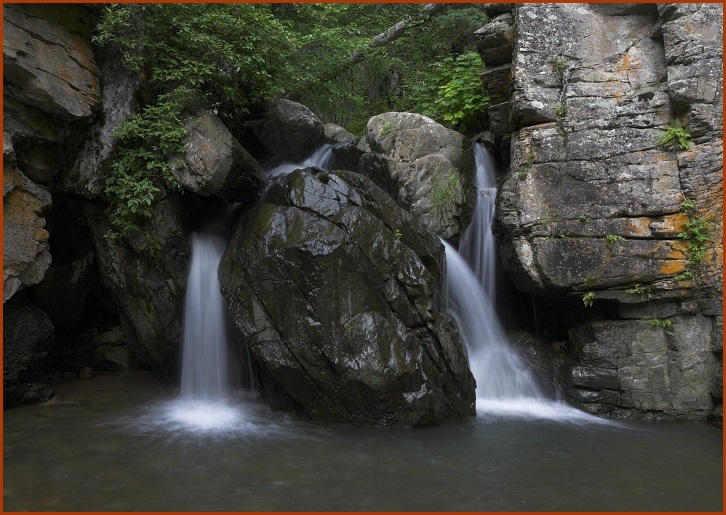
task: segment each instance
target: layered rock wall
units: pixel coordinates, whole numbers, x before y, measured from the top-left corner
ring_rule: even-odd
[[[588,307],[570,332],[566,390],[571,399],[590,411],[618,416],[660,416],[706,418],[720,403],[722,224],[722,7],[711,4],[664,5],[526,4],[498,16],[478,32],[481,55],[488,67],[481,78],[492,93],[489,122],[510,164],[500,190],[497,216],[503,262],[517,288],[532,295],[573,303],[582,299]],[[684,126],[693,142],[687,149],[667,149],[659,142],[669,127]],[[687,229],[705,222],[706,243],[702,258],[694,254],[694,234]]]

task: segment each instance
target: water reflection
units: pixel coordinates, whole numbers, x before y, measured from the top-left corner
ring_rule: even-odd
[[[651,425],[622,422],[615,424],[563,423],[553,419],[479,413],[475,419],[428,428],[397,429],[315,424],[273,412],[258,401],[236,398],[236,417],[226,429],[216,431],[187,425],[171,417],[177,393],[147,377],[102,376],[58,388],[59,399],[53,403],[5,411],[4,482],[6,511],[357,511],[621,511],[722,511],[721,433],[708,425],[676,424]]]

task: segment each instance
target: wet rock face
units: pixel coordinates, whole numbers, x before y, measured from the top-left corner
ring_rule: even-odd
[[[486,87],[494,92],[488,118],[502,149],[511,149],[511,165],[499,192],[496,231],[500,239],[503,263],[517,289],[546,298],[579,301],[590,291],[596,298],[591,317],[612,319],[571,327],[568,396],[588,409],[617,416],[642,416],[653,411],[669,417],[705,418],[710,409],[722,402],[712,385],[720,375],[720,313],[722,301],[722,130],[722,6],[706,4],[629,5],[571,4],[525,4],[499,16],[479,31],[480,50],[495,66],[481,74]],[[710,222],[708,247],[701,262],[694,266],[688,240],[681,236],[688,223],[699,217]],[[690,132],[693,144],[686,150],[664,149],[659,141],[675,119]],[[688,328],[703,317],[715,329],[692,332]],[[646,350],[630,346],[637,340],[654,345]],[[686,199],[696,207],[689,211],[682,206]],[[516,35],[506,60],[511,33]]]
[[[46,356],[53,340],[54,327],[47,315],[41,310],[29,302],[15,302],[4,305],[3,332],[3,367],[4,401],[5,407],[30,402],[46,401],[53,396],[52,387],[34,382],[33,369],[37,363],[42,361]]]
[[[220,264],[221,287],[236,325],[245,338],[261,370],[262,392],[272,404],[281,404],[280,393],[300,412],[316,420],[403,426],[428,425],[450,419],[458,419],[474,415],[474,383],[453,322],[444,313],[441,295],[445,251],[438,240],[369,180],[352,172],[325,173],[314,168],[292,172],[269,190],[260,205],[239,226]]]
[[[184,141],[186,152],[183,158],[173,164],[175,173],[180,182],[185,188],[205,196],[214,195],[224,199],[230,203],[249,201],[256,198],[263,185],[261,166],[241,145],[232,135],[221,119],[211,113],[204,111],[199,111],[185,121],[189,133]]]
[[[280,99],[267,110],[264,120],[254,127],[255,133],[267,152],[291,162],[300,162],[311,154],[323,141],[325,136],[323,123],[309,108],[296,102],[285,99]]]
[[[167,193],[167,197],[153,205],[151,218],[146,225],[146,231],[132,231],[123,238],[111,239],[104,237],[111,227],[101,209],[91,204],[83,205],[83,219],[93,238],[100,275],[103,283],[109,290],[118,309],[121,325],[129,347],[136,361],[142,366],[172,376],[178,365],[176,361],[176,351],[181,340],[181,318],[189,255],[189,246],[185,232],[179,203],[172,194]]]
[[[429,118],[419,114],[390,112],[375,116],[368,121],[366,139],[372,155],[363,155],[357,171],[370,177],[396,199],[399,204],[419,219],[429,230],[442,237],[456,241],[470,220],[475,200],[475,188],[473,188],[474,160],[471,140],[458,133],[444,127]]]
[[[720,371],[720,363],[711,345],[712,319],[698,315],[673,316],[673,325],[668,328],[653,326],[646,320],[632,320],[595,322],[578,327],[571,332],[570,339],[575,348],[577,362],[567,368],[568,396],[577,404],[594,413],[629,418],[644,412],[655,418],[669,418],[683,420],[702,420],[707,418],[714,407],[714,384],[714,379]]]

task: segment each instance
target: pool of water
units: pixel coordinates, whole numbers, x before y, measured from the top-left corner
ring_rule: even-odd
[[[563,420],[504,414],[479,416],[470,420],[421,429],[376,428],[313,424],[270,411],[261,403],[242,398],[219,413],[201,405],[195,413],[175,400],[178,393],[144,373],[107,375],[56,387],[57,397],[49,403],[7,410],[4,414],[4,511],[572,511],[722,511],[722,432],[708,425],[676,424],[598,423],[586,417]],[[215,416],[212,426],[201,422]]]

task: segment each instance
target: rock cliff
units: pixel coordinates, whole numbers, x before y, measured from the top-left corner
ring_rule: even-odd
[[[569,352],[565,374],[568,397],[588,410],[613,416],[705,418],[720,405],[722,225],[722,7],[709,4],[666,5],[526,4],[499,15],[478,32],[480,53],[487,66],[481,78],[493,98],[488,117],[508,167],[502,181],[498,205],[498,231],[503,261],[516,288],[561,306],[580,304],[579,317],[570,317]],[[666,130],[679,124],[690,132],[692,144],[684,149],[665,148],[661,141]],[[703,235],[707,243],[699,249],[693,239]],[[544,308],[540,318],[556,315]]]

